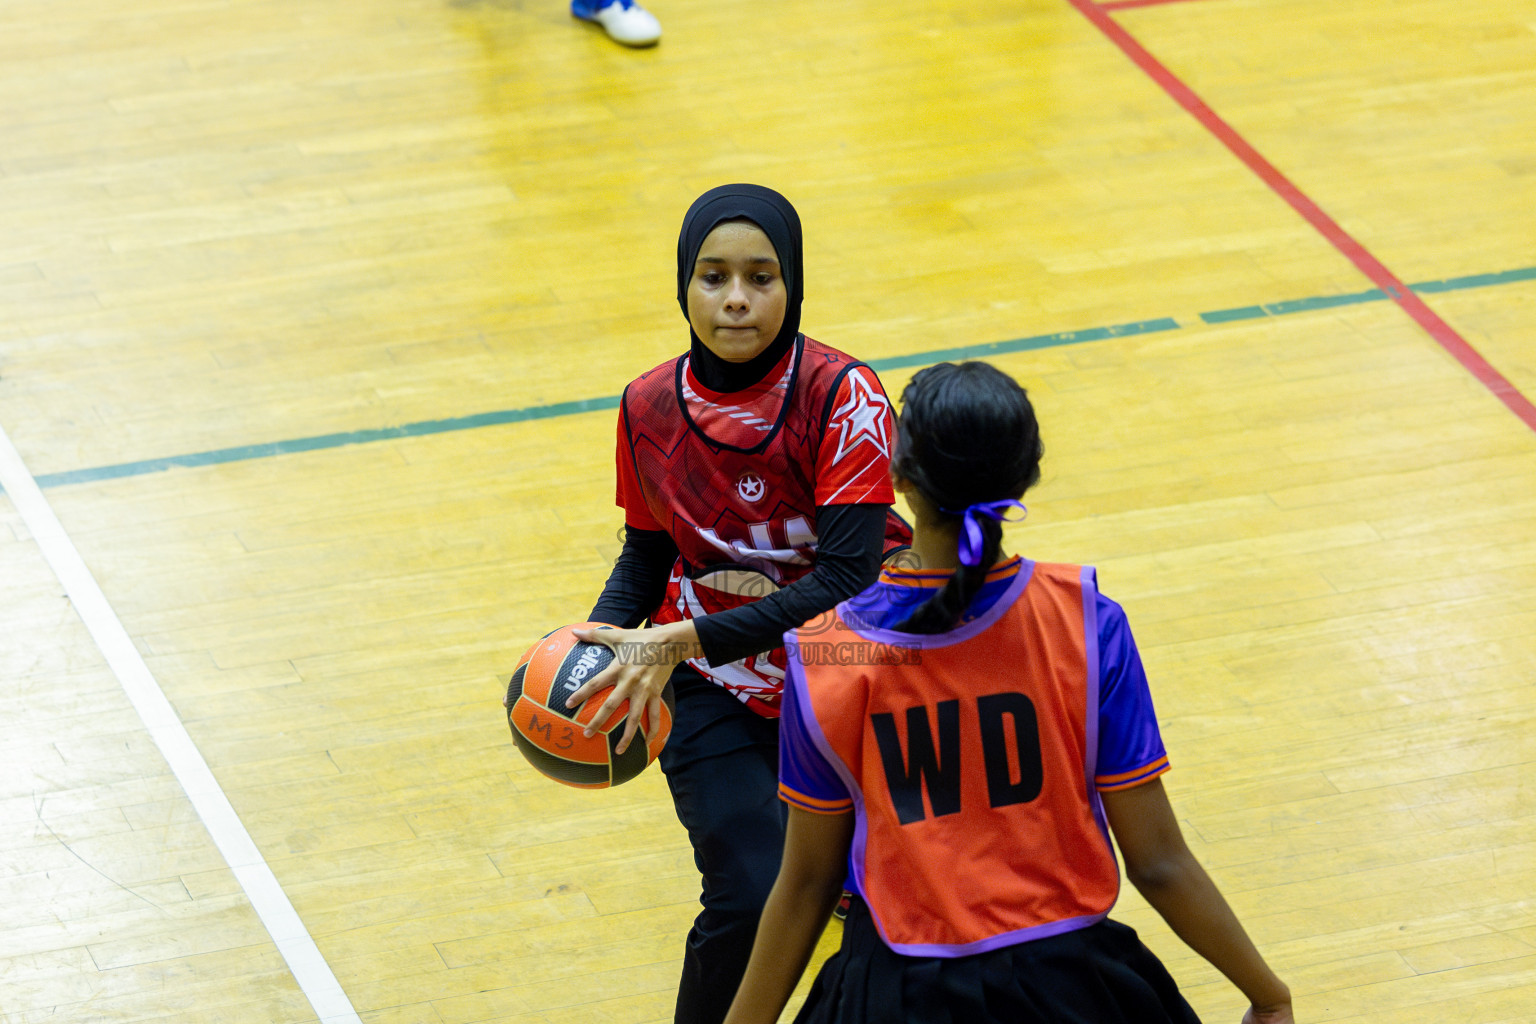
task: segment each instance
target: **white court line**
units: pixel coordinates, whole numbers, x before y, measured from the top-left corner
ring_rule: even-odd
[[[0,481],[111,668],[288,965],[294,977],[323,1024],[361,1024],[360,1018],[204,760],[5,432],[0,425]]]

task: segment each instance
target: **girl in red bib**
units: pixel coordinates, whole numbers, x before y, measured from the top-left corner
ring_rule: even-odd
[[[1127,876],[1180,937],[1233,981],[1249,1000],[1246,1024],[1293,1024],[1289,991],[1262,959],[1221,895],[1183,841],[1160,779],[1168,767],[1142,665],[1121,608],[1099,593],[1092,568],[1038,563],[1001,554],[1002,523],[1037,479],[1042,450],[1033,409],[1016,382],[984,363],[936,365],[915,375],[905,394],[892,477],[916,516],[913,550],[922,569],[883,572],[875,585],[837,607],[831,629],[791,632],[781,731],[780,796],[791,808],[783,862],[727,1024],[774,1023],[800,976],[847,877],[854,890],[841,949],[824,966],[796,1022],[811,1024],[1189,1024],[1197,1019],[1163,966],[1130,929],[1107,918],[1120,884],[1110,833],[1125,856]]]
[[[596,721],[626,702],[656,718],[667,686],[674,697],[673,728],[659,759],[702,877],[701,910],[687,939],[675,1018],[678,1024],[720,1024],[745,967],[761,910],[778,868],[785,812],[777,797],[778,719],[785,667],[784,632],[824,613],[874,580],[884,554],[905,548],[911,532],[893,512],[889,462],[895,424],[887,398],[871,368],[799,332],[803,264],[799,218],[784,196],[759,185],[728,185],[706,191],[686,213],[678,244],[678,300],[691,328],[689,351],[643,374],[624,391],[618,423],[617,502],[625,514],[625,547],[589,619],[622,628],[579,634],[619,652],[614,664],[571,695],[571,707],[612,685]],[[630,715],[619,753],[631,742],[641,716]]]

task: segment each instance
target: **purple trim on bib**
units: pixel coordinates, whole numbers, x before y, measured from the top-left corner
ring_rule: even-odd
[[[886,944],[895,952],[903,955],[945,958],[953,958],[972,955],[1024,942],[1046,938],[1089,927],[1103,920],[1107,917],[1107,913],[1065,919],[1016,930],[962,945],[928,944],[893,944],[886,940]],[[880,935],[885,939],[883,930]]]
[[[852,612],[857,619],[856,612],[849,608],[851,600],[840,603],[836,610],[848,630],[862,638],[886,645],[908,649],[938,649],[966,641],[989,628],[1015,604],[1032,578],[1035,562],[1020,558],[1020,565],[1016,576],[1006,591],[981,615],[946,632],[934,634],[916,634],[878,628],[861,628],[849,621],[848,615]]]
[[[785,633],[786,666],[785,686],[794,690],[795,696],[802,710],[800,719],[812,742],[825,760],[839,776],[847,788],[854,805],[855,829],[850,846],[850,868],[856,888],[862,896],[867,890],[864,883],[867,840],[866,816],[863,793],[854,774],[834,750],[822,731],[818,715],[811,700],[799,651],[799,643],[795,630]],[[879,928],[879,921],[871,909],[871,914]]]
[[[1087,663],[1085,686],[1086,697],[1085,718],[1085,778],[1086,796],[1095,819],[1118,870],[1118,859],[1095,781],[1099,742],[1101,670],[1097,600],[1096,571],[1093,566],[1082,566],[1080,578],[1083,605],[1085,646]]]
[[[1085,736],[1086,740],[1085,761],[1086,784],[1089,794],[1095,790],[1095,783],[1099,733],[1100,673],[1095,570],[1089,566],[1082,566],[1080,579],[1087,667],[1086,676]]]

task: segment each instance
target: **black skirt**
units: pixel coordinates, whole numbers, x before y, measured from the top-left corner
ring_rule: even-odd
[[[1107,920],[1072,932],[957,958],[915,957],[894,953],[880,938],[866,905],[856,897],[848,914],[841,949],[823,964],[795,1024],[1129,1024],[1200,1024],[1163,965],[1128,926]]]

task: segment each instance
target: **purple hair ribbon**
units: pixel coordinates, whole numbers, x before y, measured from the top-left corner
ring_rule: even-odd
[[[944,509],[939,510],[949,515],[962,515],[962,527],[959,538],[958,553],[959,562],[964,566],[973,567],[980,564],[985,541],[981,526],[977,520],[979,516],[985,516],[999,521],[1014,522],[1022,521],[1028,510],[1023,503],[1014,499],[1006,499],[997,501],[977,503],[969,506],[961,512]],[[1023,514],[1010,518],[1006,512],[1015,507]]]

